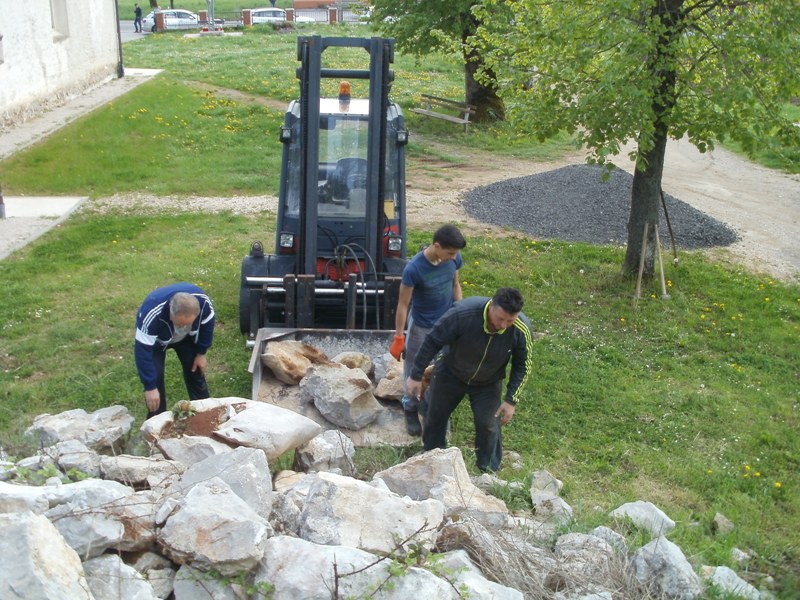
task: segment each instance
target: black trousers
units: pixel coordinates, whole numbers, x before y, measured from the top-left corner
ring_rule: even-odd
[[[474,418],[476,459],[477,467],[483,471],[499,471],[502,455],[502,432],[499,418],[494,416],[500,405],[503,380],[486,385],[471,385],[458,380],[447,368],[442,361],[435,366],[430,384],[426,391],[425,402],[423,437],[424,449],[446,448],[446,437],[449,418],[465,395],[468,396]]]
[[[197,354],[197,348],[192,339],[187,337],[180,341],[167,347],[167,350],[174,349],[182,365],[183,377],[190,400],[196,400],[210,397],[209,391],[205,377],[199,370],[192,372],[193,363]],[[153,355],[153,362],[157,372],[157,387],[160,397],[160,404],[158,410],[154,412],[148,411],[147,418],[167,411],[167,406],[165,384],[165,361],[167,352],[154,348]]]

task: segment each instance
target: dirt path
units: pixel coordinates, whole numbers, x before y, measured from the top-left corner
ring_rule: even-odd
[[[752,164],[723,149],[701,155],[689,142],[671,142],[668,146],[663,184],[664,191],[730,226],[738,232],[742,240],[732,246],[709,251],[716,258],[789,282],[800,282],[800,176],[790,176]],[[409,160],[407,168],[408,219],[411,226],[428,228],[437,223],[457,222],[468,232],[502,234],[504,229],[468,218],[462,204],[464,193],[476,187],[511,178],[525,176],[584,162],[584,153],[576,153],[556,161],[546,162],[501,158],[465,148],[455,155],[451,147],[442,152],[456,161]],[[111,206],[141,212],[185,210],[191,208],[205,211],[224,210],[251,212],[276,209],[275,197],[262,196],[243,198],[165,198],[136,193],[119,195],[85,202],[81,210],[102,211]],[[53,218],[0,220],[0,259],[16,248],[30,241],[54,225]],[[632,173],[633,165],[627,160],[618,162],[620,167]]]
[[[742,239],[730,247],[710,251],[717,259],[743,265],[751,271],[764,273],[785,281],[800,282],[800,176],[791,176],[753,164],[721,148],[702,155],[687,141],[671,141],[668,145],[663,182],[664,191],[732,227]],[[461,204],[462,195],[470,189],[505,179],[538,173],[572,164],[583,164],[585,154],[577,153],[555,162],[537,162],[491,157],[464,149],[457,164],[434,161],[410,165],[407,174],[408,188],[409,222],[415,226],[452,220],[463,224],[469,232],[498,231],[496,227],[477,222],[467,216]],[[634,165],[626,158],[617,161],[618,166],[632,173]],[[623,156],[631,149],[626,147]]]

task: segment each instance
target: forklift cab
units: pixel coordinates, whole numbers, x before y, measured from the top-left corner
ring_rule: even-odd
[[[405,179],[404,149],[408,139],[401,110],[390,98],[394,44],[392,39],[307,36],[298,38],[300,97],[289,104],[280,133],[283,150],[274,254],[266,254],[260,241],[254,242],[242,263],[239,311],[241,331],[253,338],[259,328],[266,326],[314,328],[380,329],[393,327],[401,276],[406,260]],[[352,48],[350,58],[362,59],[365,50],[369,57],[369,69],[323,67],[323,55],[345,66],[356,61],[340,60]],[[351,93],[351,80],[358,94]]]
[[[368,183],[367,166],[369,101],[365,99],[353,99],[321,98],[320,103],[319,132],[319,153],[316,184],[318,197],[317,208],[318,227],[324,235],[318,236],[317,252],[333,252],[339,244],[362,243],[366,237]],[[379,218],[387,224],[387,236],[392,233],[399,235],[399,223],[397,217],[401,212],[404,161],[403,150],[406,134],[399,111],[395,109],[387,112],[386,132]],[[301,106],[299,101],[294,101],[287,114],[284,131],[289,127],[291,134],[285,134],[285,179],[282,183],[280,231],[299,233],[301,210],[302,177]],[[348,81],[340,82],[340,98],[345,95],[342,90],[349,90]]]

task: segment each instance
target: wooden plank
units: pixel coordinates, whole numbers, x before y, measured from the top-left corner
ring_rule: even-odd
[[[469,121],[462,118],[435,112],[430,110],[423,109],[411,108],[410,111],[422,115],[441,119],[458,124],[462,124],[465,125],[469,124]]]
[[[467,112],[471,114],[475,114],[475,108],[471,105],[464,102],[461,102],[435,96],[425,94],[421,94],[421,97],[426,100],[430,101],[431,104],[439,104],[445,107],[450,107],[461,111],[462,112]]]

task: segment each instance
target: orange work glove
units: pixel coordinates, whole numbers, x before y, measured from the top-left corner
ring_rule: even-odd
[[[390,347],[389,351],[394,358],[399,361],[401,358],[404,347],[405,341],[405,335],[396,335],[393,337],[393,341]]]

